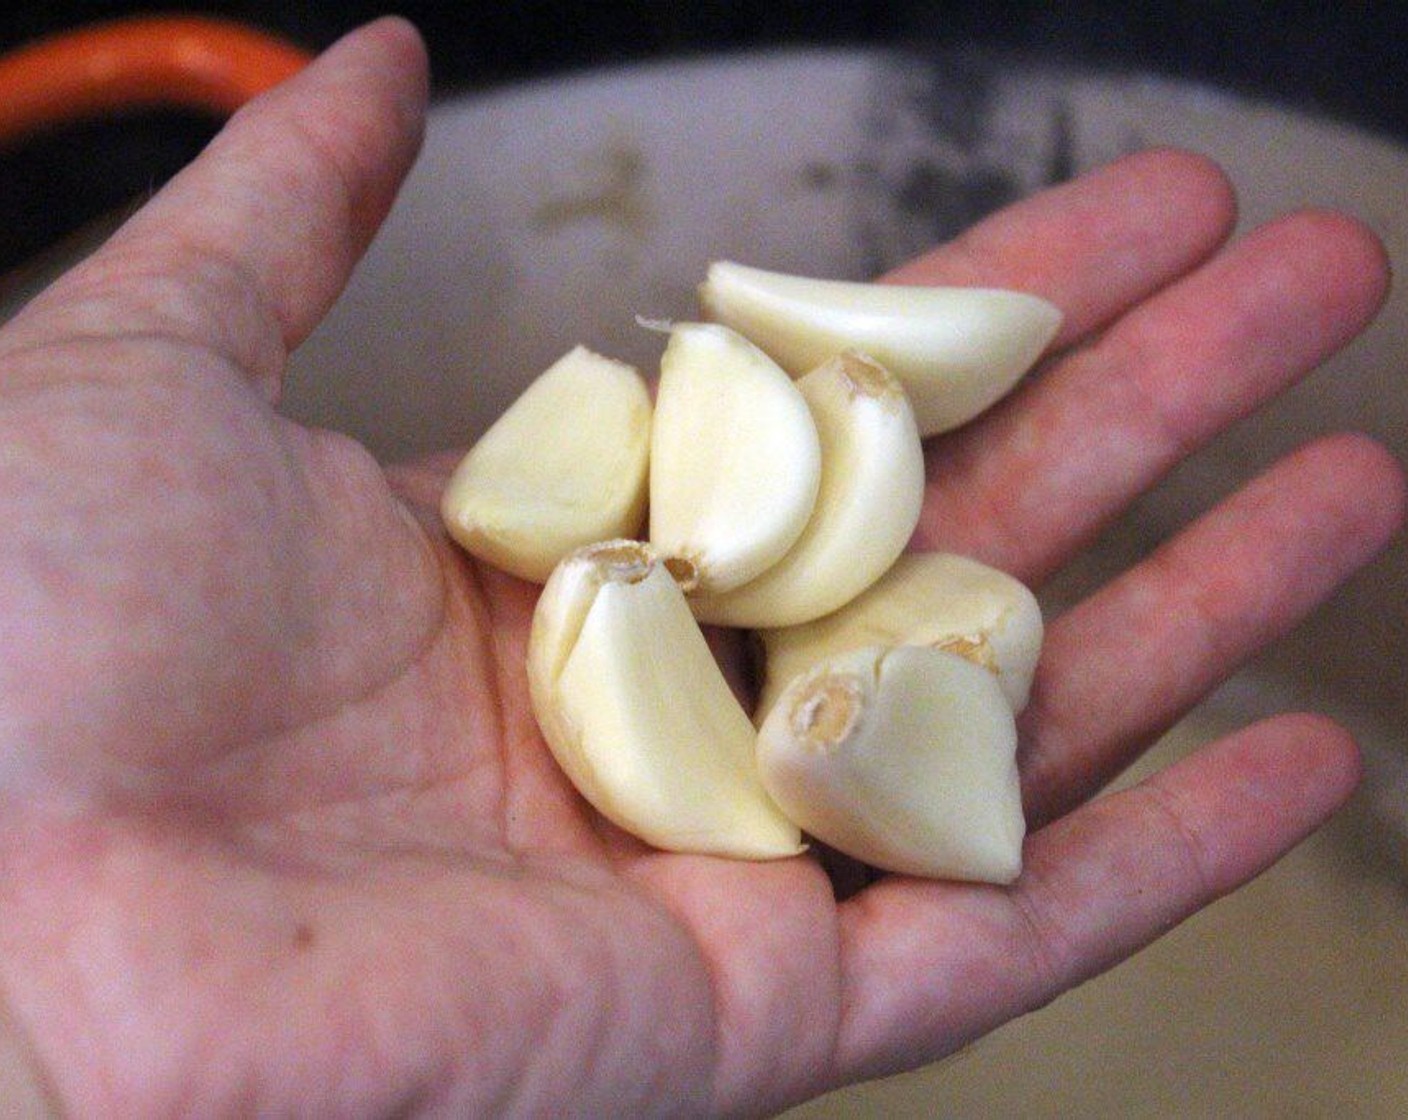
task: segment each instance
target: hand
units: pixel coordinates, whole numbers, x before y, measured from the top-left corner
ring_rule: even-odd
[[[601,823],[563,781],[536,732],[524,691],[524,644],[536,589],[466,560],[440,533],[434,507],[452,458],[385,472],[351,440],[294,426],[272,408],[285,359],[327,309],[387,208],[418,144],[426,93],[422,50],[403,23],[381,22],[350,37],[303,74],[253,104],[104,248],[42,295],[0,334],[0,634],[0,1009],[0,1030],[51,1103],[98,1116],[192,1112],[637,1114],[766,1112],[843,1083],[935,1059],[1117,962],[1262,869],[1332,812],[1357,781],[1356,751],[1344,732],[1317,716],[1285,716],[1245,729],[1125,792],[1089,799],[1191,704],[1371,557],[1399,523],[1402,485],[1394,462],[1365,438],[1333,435],[1298,451],[1052,625],[1019,755],[1031,828],[1022,877],[1011,889],[884,878],[840,903],[813,858],[758,864],[652,852]],[[1067,315],[1060,356],[989,416],[936,444],[920,543],[973,553],[1038,585],[1182,456],[1347,342],[1375,313],[1387,281],[1381,246],[1351,220],[1320,212],[1287,217],[1226,246],[1234,205],[1219,171],[1186,154],[1150,151],[1017,205],[907,268],[898,279],[1017,286],[1053,299]]]

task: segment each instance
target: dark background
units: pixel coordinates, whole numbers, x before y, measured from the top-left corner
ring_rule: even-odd
[[[1408,4],[1174,3],[1170,4],[945,2],[941,0],[856,0],[834,7],[811,0],[780,0],[758,5],[707,0],[624,0],[604,3],[564,0],[502,0],[498,2],[411,0],[393,8],[419,25],[429,42],[436,92],[445,94],[586,67],[766,46],[887,44],[919,49],[971,44],[983,49],[1193,79],[1314,110],[1408,139]],[[0,274],[88,223],[152,189],[198,152],[218,123],[189,113],[153,112],[71,126],[0,151]],[[314,50],[389,8],[373,3],[250,2],[176,5],[53,1],[0,12],[0,51],[62,29],[125,15],[166,11],[200,12],[245,20]]]

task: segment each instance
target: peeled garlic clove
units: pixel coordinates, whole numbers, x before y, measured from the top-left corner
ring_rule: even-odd
[[[1045,630],[1039,604],[1032,592],[1011,575],[972,559],[949,553],[906,553],[870,588],[839,611],[802,626],[765,630],[760,635],[765,654],[764,678],[757,711],[765,716],[789,681],[831,655],[868,645],[929,645],[955,652],[992,671],[1014,711],[1020,712],[1027,704]]]
[[[698,293],[707,318],[732,327],[757,344],[792,374],[801,374],[843,349],[860,349],[888,368],[903,382],[912,402],[921,436],[930,436],[966,423],[1008,392],[1053,340],[1063,318],[1057,307],[1033,295],[1008,290],[878,284],[804,278],[761,270],[729,262],[713,263]]]
[[[524,579],[542,583],[564,555],[591,542],[637,534],[645,521],[651,409],[648,387],[634,368],[578,346],[542,373],[479,440],[456,468],[441,499],[441,516],[451,536],[471,554]]]
[[[786,373],[754,345],[723,326],[685,323],[675,325],[662,358],[651,444],[649,495],[650,541],[691,591],[720,592],[742,584],[774,564],[802,534],[815,503],[820,476],[820,450],[817,432],[803,397]]]
[[[870,646],[831,658],[795,680],[783,693],[759,732],[758,762],[764,785],[783,810],[811,835],[842,852],[884,870],[927,877],[1009,883],[1019,874],[1025,829],[1015,757],[1017,741],[1014,716],[993,675],[959,655],[931,648]]]
[[[780,560],[761,575],[728,593],[690,597],[695,616],[706,622],[751,628],[792,626],[816,619],[845,605],[881,577],[903,551],[918,521],[924,492],[923,452],[911,409],[900,383],[882,367],[859,354],[847,352],[822,365],[795,383],[810,409],[821,442],[821,480],[815,508],[802,536]]]
[[[535,612],[527,657],[532,706],[548,745],[572,783],[608,820],[661,849],[759,859],[791,856],[802,850],[800,833],[764,792],[755,767],[755,729],[724,679],[673,577],[646,544],[615,540],[569,555],[548,581]]]

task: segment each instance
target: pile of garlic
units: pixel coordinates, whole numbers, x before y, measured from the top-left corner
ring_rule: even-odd
[[[451,536],[472,554],[525,579],[545,583],[533,620],[526,670],[536,719],[557,761],[582,795],[612,822],[658,848],[761,860],[802,852],[803,833],[878,868],[922,876],[1009,882],[1019,873],[1024,830],[1016,765],[1016,714],[1026,702],[1043,633],[1037,600],[1018,580],[963,556],[904,553],[918,521],[925,483],[921,439],[967,422],[1005,394],[1039,357],[1059,329],[1060,312],[1036,296],[990,289],[926,288],[805,279],[722,262],[712,265],[699,292],[707,321],[669,325],[655,400],[636,369],[577,347],[544,372],[480,439],[451,477],[440,510]],[[756,630],[767,655],[756,726],[730,689],[699,627],[702,622]]]

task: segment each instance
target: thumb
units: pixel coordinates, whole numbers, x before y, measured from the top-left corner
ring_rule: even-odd
[[[106,245],[30,304],[6,329],[0,353],[71,338],[156,335],[216,350],[271,396],[276,394],[288,351],[303,340],[329,309],[386,214],[420,147],[427,99],[426,53],[412,25],[389,17],[352,32],[299,73],[240,109],[205,150],[116,233]]]

